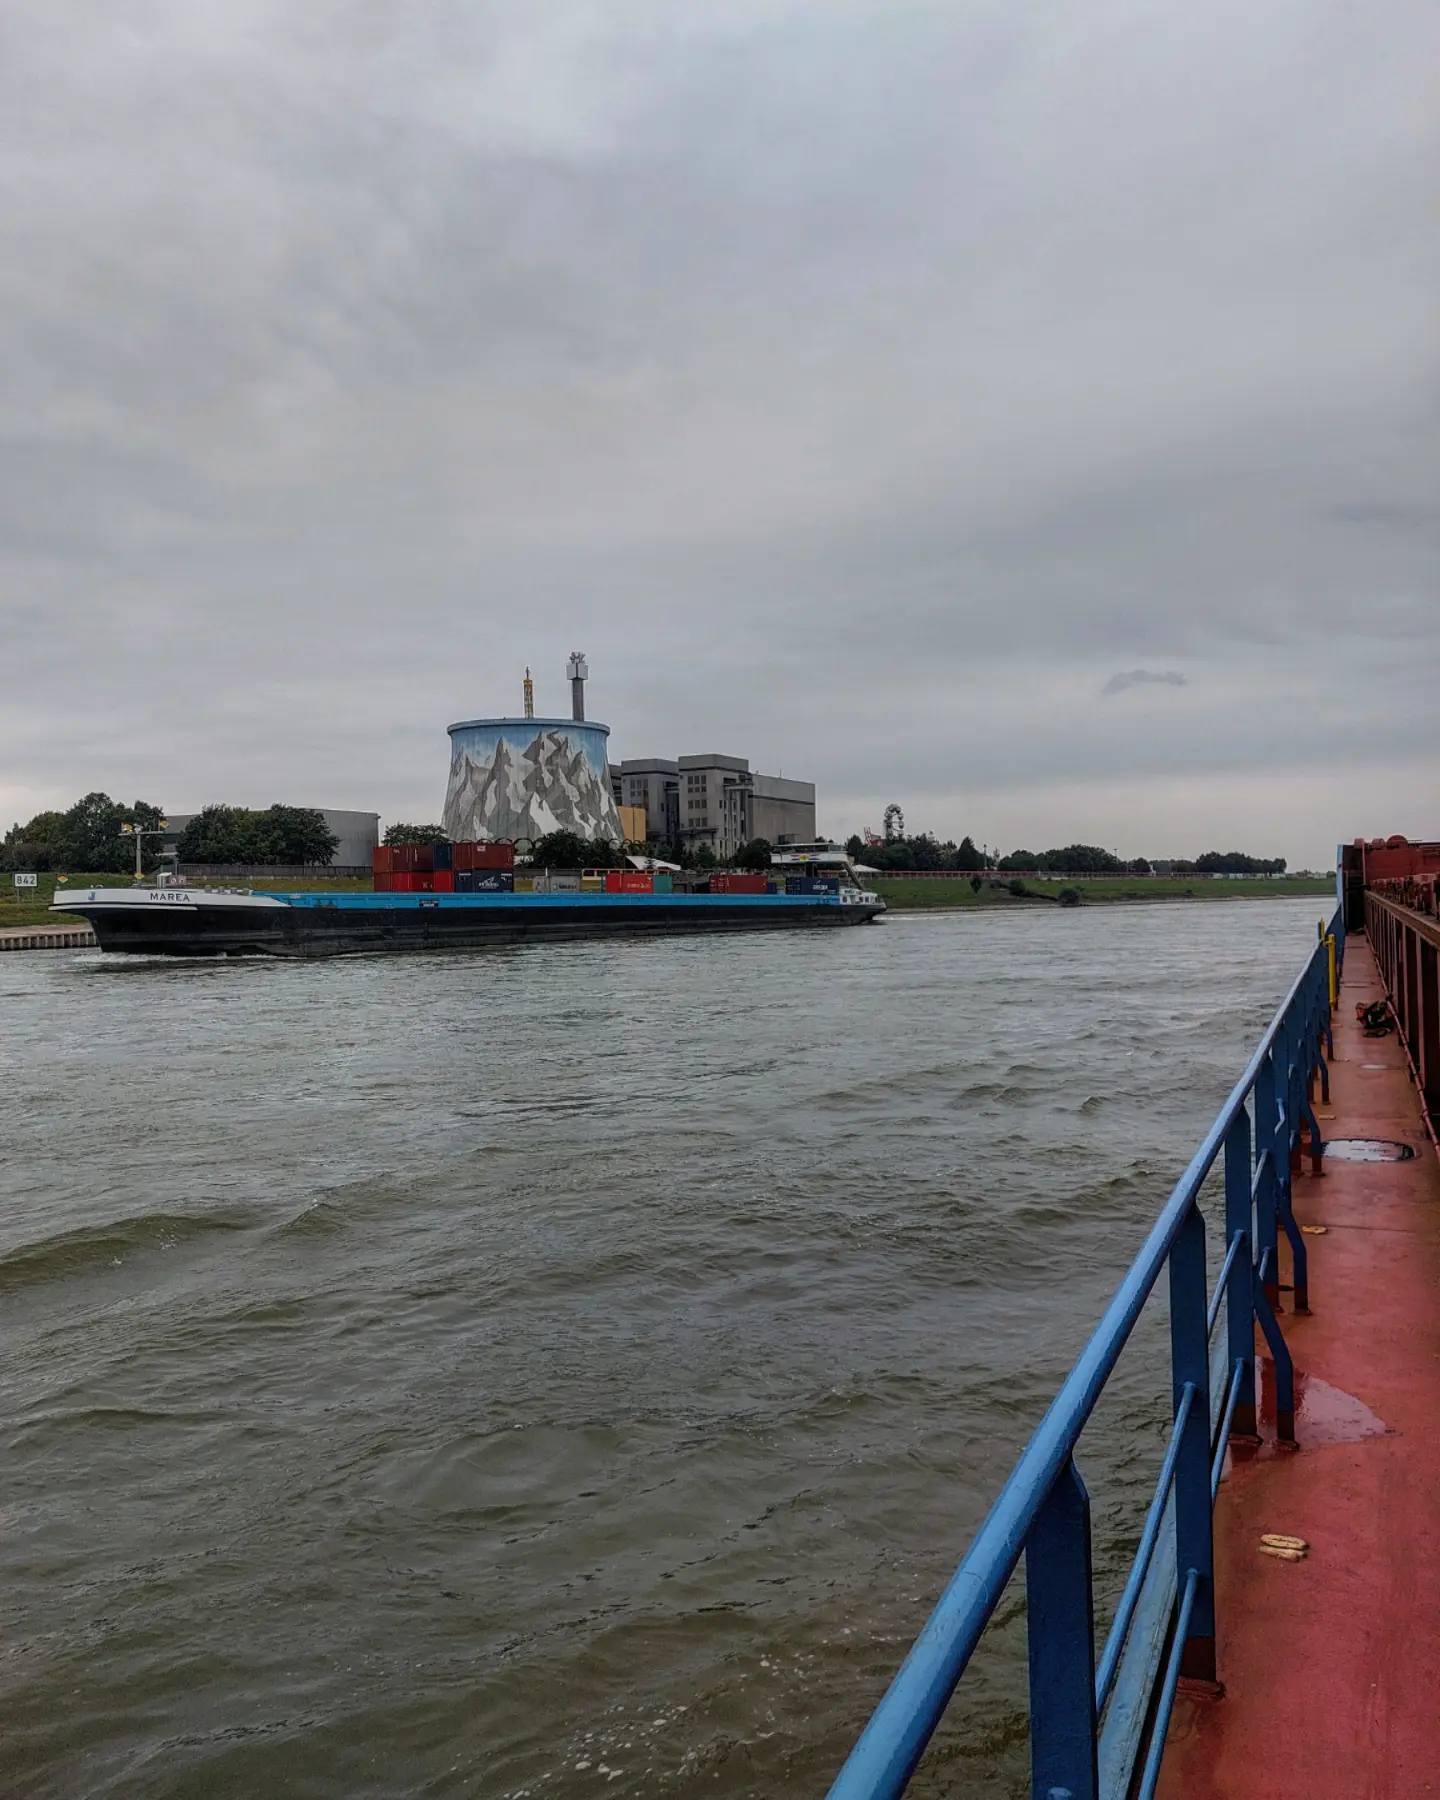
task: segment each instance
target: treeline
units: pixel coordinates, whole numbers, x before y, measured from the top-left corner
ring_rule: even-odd
[[[0,845],[0,870],[28,872],[134,872],[136,846],[133,836],[122,834],[121,825],[139,826],[146,831],[156,829],[164,815],[161,808],[140,800],[126,806],[99,790],[83,797],[65,811],[43,811],[24,824],[14,824]],[[144,869],[154,869],[159,857],[159,837],[142,837]]]
[[[1142,856],[1126,861],[1099,847],[1079,844],[1040,852],[1021,849],[1008,854],[995,864],[1000,871],[1033,871],[1060,874],[1124,874],[1149,875],[1158,871],[1179,876],[1196,874],[1277,875],[1286,873],[1286,858],[1262,859],[1238,851],[1224,852],[1208,851],[1194,859],[1157,859],[1156,863]]]
[[[854,860],[879,870],[897,871],[1040,872],[1061,875],[1150,875],[1157,865],[1143,856],[1126,860],[1099,846],[1078,843],[1040,851],[1018,849],[1001,856],[980,850],[968,835],[959,842],[941,841],[927,833],[868,844],[858,835],[847,840],[846,851]],[[1184,875],[1204,874],[1277,875],[1286,872],[1286,858],[1263,859],[1237,851],[1208,851],[1194,859],[1163,859],[1159,865],[1167,874]]]
[[[528,853],[534,866],[558,869],[626,867],[629,854],[642,855],[688,869],[703,870],[720,867],[719,860],[707,844],[693,847],[678,839],[670,841],[649,840],[619,846],[606,839],[588,839],[567,831],[556,831],[536,841]],[[398,823],[387,828],[383,842],[388,846],[446,842],[449,836],[439,826]],[[744,845],[730,861],[734,867],[757,871],[769,868],[774,849],[768,840],[757,838]]]
[[[275,804],[261,811],[214,804],[205,807],[189,821],[177,844],[181,862],[207,864],[330,865],[339,841],[329,829],[320,810]]]
[[[139,826],[147,834],[157,831],[165,814],[161,807],[140,800],[125,806],[99,790],[83,797],[67,810],[42,812],[27,822],[14,824],[0,844],[0,870],[30,872],[134,872],[135,840],[121,826]],[[182,863],[330,864],[338,843],[318,810],[277,805],[258,811],[212,804],[190,821],[177,844]],[[153,872],[161,857],[160,835],[142,837],[142,868]]]
[[[929,872],[948,870],[978,872],[994,866],[994,859],[985,855],[967,834],[959,844],[938,841],[931,833],[896,837],[880,845],[867,844],[857,835],[848,839],[845,848],[852,860],[879,870],[912,870]]]

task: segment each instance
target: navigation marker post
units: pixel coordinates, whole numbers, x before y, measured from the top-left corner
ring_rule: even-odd
[[[127,822],[121,824],[120,831],[121,835],[133,836],[135,843],[135,864],[134,879],[137,883],[143,880],[143,839],[151,835],[164,835],[168,830],[168,820],[161,818],[156,827],[145,827]]]

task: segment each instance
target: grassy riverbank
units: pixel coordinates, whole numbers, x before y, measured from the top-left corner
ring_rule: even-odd
[[[1005,877],[986,878],[977,893],[967,878],[889,878],[877,875],[868,882],[894,910],[997,906],[1019,907],[1058,903],[1060,892],[1067,887],[1080,895],[1080,905],[1171,900],[1207,901],[1301,897],[1334,898],[1335,886],[1333,877],[1277,877],[1246,879],[1127,877],[1084,879],[1058,877],[1048,880],[1024,878],[1024,895],[1011,894]]]

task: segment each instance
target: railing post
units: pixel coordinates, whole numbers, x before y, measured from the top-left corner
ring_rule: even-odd
[[[1169,1256],[1173,1416],[1178,1416],[1187,1386],[1195,1390],[1176,1460],[1174,1495],[1177,1583],[1182,1589],[1191,1570],[1200,1577],[1179,1666],[1182,1678],[1211,1683],[1216,1679],[1212,1528],[1208,1313],[1204,1221],[1193,1203]]]
[[[1251,1133],[1249,1117],[1242,1106],[1227,1133],[1224,1150],[1224,1168],[1227,1248],[1242,1233],[1245,1240],[1243,1251],[1233,1259],[1227,1287],[1227,1365],[1232,1374],[1237,1364],[1243,1367],[1232,1423],[1232,1436],[1255,1438],[1257,1434],[1255,1380],[1254,1271],[1252,1255],[1253,1226]]]
[[[1094,1648],[1090,1516],[1088,1494],[1072,1458],[1062,1467],[1026,1538],[1032,1800],[1098,1800],[1098,1758],[1094,1682]]]
[[[1279,1177],[1277,1158],[1279,1130],[1273,1050],[1261,1060],[1254,1087],[1254,1130],[1257,1164],[1268,1155],[1268,1162],[1256,1186],[1255,1201],[1256,1220],[1255,1250],[1258,1275],[1273,1310],[1279,1306],[1279,1285],[1276,1194]]]

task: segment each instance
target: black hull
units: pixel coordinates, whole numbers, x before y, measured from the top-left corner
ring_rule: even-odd
[[[669,907],[651,903],[642,908],[602,910],[582,905],[488,911],[455,908],[383,909],[308,907],[266,909],[211,907],[192,911],[84,908],[103,951],[188,957],[228,955],[309,958],[361,954],[457,950],[543,941],[764,930],[820,929],[869,923],[879,909],[870,906],[821,904],[770,909],[749,904]]]

